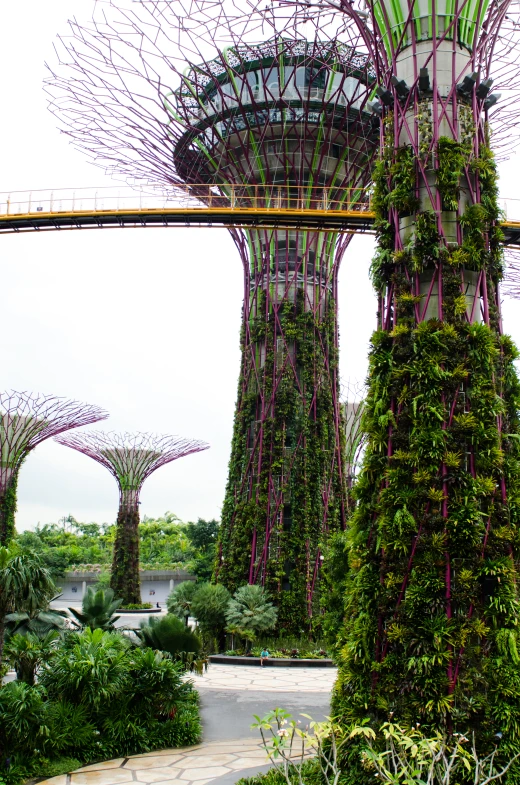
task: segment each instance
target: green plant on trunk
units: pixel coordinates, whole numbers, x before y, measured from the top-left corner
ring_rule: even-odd
[[[38,557],[30,552],[22,552],[16,545],[12,544],[8,547],[0,546],[0,666],[2,662],[3,648],[7,614],[17,612],[26,613],[30,615],[47,606],[50,597],[55,596],[56,588],[47,569],[43,567]]]
[[[82,600],[82,610],[79,611],[73,608],[69,608],[70,613],[74,616],[77,625],[84,628],[108,630],[114,629],[115,624],[121,617],[113,615],[121,605],[121,600],[114,597],[114,591],[110,588],[105,589],[88,587]]]
[[[308,633],[312,621],[319,626],[319,590],[309,597],[312,581],[308,573],[319,560],[319,552],[326,534],[322,523],[326,519],[328,533],[342,528],[346,490],[342,471],[345,449],[344,428],[335,429],[335,409],[339,396],[336,373],[338,366],[335,302],[332,296],[327,297],[322,311],[317,314],[307,308],[303,292],[298,289],[294,302],[288,299],[281,301],[274,316],[252,318],[248,328],[254,352],[260,357],[260,347],[265,347],[265,361],[261,369],[261,397],[256,383],[245,383],[246,375],[255,376],[248,364],[252,349],[246,350],[245,331],[242,336],[243,357],[226,494],[220,530],[221,557],[215,575],[232,593],[249,580],[252,560],[254,574],[260,554],[266,560],[265,587],[278,609],[278,625],[281,631],[301,635]],[[268,408],[272,414],[262,421],[262,439],[270,459],[261,458],[259,451],[253,451],[253,465],[249,465],[251,439],[259,438],[258,413],[262,407],[261,400],[270,401],[274,394],[276,403]],[[267,307],[264,293],[259,293],[257,312],[264,315]],[[273,482],[279,483],[281,503],[272,501]],[[245,491],[244,478],[248,467],[252,491]],[[289,343],[295,359],[294,368],[289,359]],[[270,528],[268,542],[264,533]]]
[[[493,751],[496,733],[503,735],[495,765],[502,766],[516,754],[520,736],[519,606],[516,556],[520,543],[520,388],[514,365],[518,353],[510,338],[500,333],[496,293],[502,267],[499,239],[494,229],[499,218],[492,153],[481,144],[479,159],[463,163],[474,173],[481,172],[481,202],[467,207],[458,217],[464,234],[461,246],[447,246],[439,233],[436,214],[428,211],[416,212],[413,232],[404,248],[394,251],[394,228],[386,221],[388,200],[400,155],[390,167],[384,158],[376,174],[376,199],[382,244],[372,266],[374,282],[380,292],[391,291],[395,305],[391,329],[380,329],[373,334],[363,423],[368,435],[363,467],[354,491],[357,501],[345,544],[344,620],[338,648],[339,675],[332,706],[344,725],[366,723],[376,729],[391,718],[407,728],[419,721],[426,732],[475,734],[477,751],[485,757]],[[462,151],[441,143],[437,151],[444,201],[455,197],[458,186]],[[441,275],[442,317],[421,321],[424,296],[411,286],[415,275]],[[465,317],[471,304],[464,293],[461,276],[483,275],[489,304],[489,325]],[[368,772],[359,768],[355,744],[345,782],[360,785],[372,781]],[[507,782],[518,782],[518,763],[513,764],[506,776]],[[447,177],[450,166],[456,177]]]
[[[183,618],[186,626],[188,626],[188,622],[191,612],[191,608],[194,595],[199,587],[195,581],[185,581],[175,587],[168,597],[166,601],[168,612]]]
[[[130,604],[140,604],[142,600],[141,596],[139,570],[139,512],[137,508],[123,505],[119,508],[116,524],[116,536],[114,547],[110,585],[116,595],[122,599],[122,606],[126,607]]]
[[[462,143],[447,137],[440,137],[438,143],[438,155],[437,186],[441,197],[443,210],[457,211],[459,204],[460,184],[464,169],[468,165],[472,149],[471,143]]]
[[[17,508],[17,496],[18,470],[12,476],[5,489],[0,495],[0,545],[7,545],[15,534],[15,519]]]

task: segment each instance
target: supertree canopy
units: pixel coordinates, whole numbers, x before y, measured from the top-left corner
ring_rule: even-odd
[[[247,208],[257,206],[344,209],[357,203],[368,181],[378,138],[377,123],[366,108],[375,79],[367,56],[356,51],[360,38],[352,25],[345,27],[343,43],[321,34],[319,25],[311,26],[309,39],[298,33],[280,35],[274,10],[262,43],[257,43],[260,30],[255,14],[226,13],[226,4],[191,4],[187,10],[180,3],[160,2],[116,9],[110,3],[104,16],[85,26],[71,24],[72,38],[62,38],[59,52],[62,63],[49,80],[54,111],[66,121],[65,132],[100,163],[130,179],[163,183],[166,188],[188,183],[201,199],[208,199],[208,185],[224,202]],[[351,236],[330,231],[324,216],[323,231],[292,229],[231,229],[244,268],[244,297],[241,339],[242,357],[228,481],[224,503],[216,578],[232,590],[246,582],[263,584],[277,600],[281,627],[304,630],[317,607],[321,545],[328,531],[345,525],[344,431],[339,400],[337,306],[337,272]]]
[[[124,606],[141,603],[139,568],[139,496],[145,480],[161,466],[182,457],[208,449],[209,445],[201,441],[184,439],[177,436],[165,436],[146,433],[126,433],[82,432],[75,434],[66,434],[55,439],[58,443],[72,448],[92,458],[109,470],[116,480],[119,488],[119,502],[111,577],[111,586],[117,597],[122,598]]]
[[[437,3],[432,8],[406,0],[377,0],[359,15],[360,7],[344,2],[344,13],[357,20],[378,73],[378,99],[371,107],[382,118],[381,151],[374,175],[378,242],[371,273],[379,298],[378,328],[373,337],[364,421],[369,435],[363,469],[356,489],[357,507],[351,523],[345,617],[335,709],[347,722],[368,718],[375,724],[388,720],[477,734],[479,749],[491,748],[501,736],[500,755],[507,756],[518,750],[520,728],[519,619],[517,560],[519,541],[519,385],[513,363],[518,351],[502,330],[499,290],[503,269],[497,178],[492,147],[493,109],[500,97],[491,90],[495,64],[498,78],[507,89],[517,69],[516,14],[507,20],[509,2]],[[513,137],[517,107],[498,121],[498,142]],[[368,775],[354,766],[349,782],[363,783]],[[519,773],[511,771],[511,782],[518,782]]]
[[[6,544],[13,536],[15,529],[15,517],[17,501],[17,485],[20,468],[30,451],[43,441],[70,429],[93,423],[108,417],[108,413],[99,407],[49,395],[10,391],[0,392],[0,544]]]

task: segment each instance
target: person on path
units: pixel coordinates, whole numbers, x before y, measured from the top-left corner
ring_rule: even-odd
[[[261,661],[260,664],[263,668],[264,660],[267,660],[269,656],[269,652],[267,648],[263,648],[265,649],[262,649],[260,657]]]

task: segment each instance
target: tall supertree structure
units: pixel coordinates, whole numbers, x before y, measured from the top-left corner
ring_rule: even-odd
[[[11,391],[0,393],[0,545],[5,544],[11,539],[15,531],[15,516],[17,504],[17,483],[20,469],[28,454],[44,440],[68,430],[97,422],[108,417],[108,413],[99,407],[55,396]]]
[[[139,497],[145,480],[160,467],[179,458],[208,449],[209,445],[201,441],[184,439],[177,436],[156,435],[147,433],[107,433],[94,431],[62,435],[56,438],[57,442],[87,455],[108,469],[116,480],[119,490],[119,507],[116,524],[116,531],[110,584],[117,597],[122,598],[124,606],[141,603],[139,567]]]
[[[98,20],[83,28],[72,24],[72,40],[62,39],[61,68],[50,79],[55,111],[67,121],[66,131],[76,144],[126,176],[166,184],[193,184],[192,192],[207,200],[208,184],[222,203],[245,207],[259,206],[339,209],[355,205],[367,183],[378,136],[367,105],[374,79],[367,56],[357,52],[358,34],[341,44],[315,31],[311,39],[277,33],[273,14],[268,41],[255,43],[251,30],[258,20],[227,16],[223,4],[192,4],[188,13],[179,20],[180,4],[159,2]],[[323,231],[309,231],[302,216],[301,228],[231,229],[244,268],[244,296],[241,341],[242,357],[228,481],[224,503],[216,578],[232,590],[247,582],[264,584],[278,602],[280,626],[297,630],[307,629],[316,606],[321,543],[328,531],[345,525],[344,435],[338,391],[337,273],[350,236],[331,231],[324,216]]]
[[[519,386],[513,363],[518,353],[501,325],[499,287],[503,270],[497,184],[489,116],[499,96],[491,90],[496,62],[497,81],[508,87],[516,70],[518,40],[508,2],[417,3],[412,0],[370,0],[366,8],[343,3],[344,13],[357,21],[378,73],[378,99],[371,107],[381,118],[381,154],[375,170],[374,208],[377,214],[378,245],[371,272],[379,298],[378,329],[373,337],[364,423],[369,434],[364,466],[357,488],[358,507],[352,521],[345,621],[335,708],[347,721],[370,717],[375,724],[389,719],[466,732],[474,730],[483,749],[496,742],[495,734],[502,735],[502,754],[517,750],[520,725],[520,682],[518,666],[519,426]],[[499,123],[498,142],[512,136],[518,110],[516,106]]]

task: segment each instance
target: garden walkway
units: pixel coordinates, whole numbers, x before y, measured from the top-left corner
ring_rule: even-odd
[[[193,679],[201,697],[201,713],[204,730],[204,742],[191,748],[166,750],[117,759],[87,766],[73,773],[46,780],[39,785],[114,785],[130,782],[164,785],[231,785],[242,776],[248,776],[268,768],[266,756],[257,736],[250,729],[254,714],[264,714],[277,706],[285,708],[297,715],[301,712],[309,713],[318,720],[328,713],[330,692],[337,672],[332,668],[317,669],[265,668],[242,666],[227,666],[212,664],[205,676]]]

